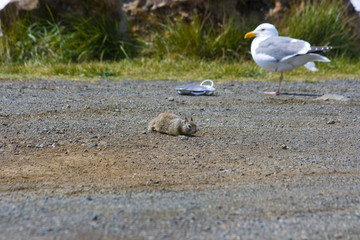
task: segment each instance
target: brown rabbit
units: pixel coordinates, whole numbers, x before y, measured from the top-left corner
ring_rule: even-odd
[[[148,131],[155,131],[175,136],[180,135],[191,135],[195,133],[197,131],[195,123],[194,124],[193,120],[191,116],[190,122],[185,116],[185,120],[180,118],[179,116],[172,113],[162,113],[157,116],[157,117],[150,121],[149,125],[148,126]]]

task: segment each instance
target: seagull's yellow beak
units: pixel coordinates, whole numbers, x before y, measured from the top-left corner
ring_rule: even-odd
[[[249,32],[245,34],[244,38],[247,39],[251,38],[256,37],[256,34],[253,32]]]

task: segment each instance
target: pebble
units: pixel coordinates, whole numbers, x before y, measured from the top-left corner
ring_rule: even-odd
[[[180,138],[182,140],[188,140],[190,138],[187,136],[182,135]]]
[[[111,146],[111,144],[105,141],[101,140],[98,145],[102,146],[107,147]]]
[[[326,94],[320,97],[316,98],[316,100],[322,100],[327,101],[332,100],[343,101],[347,101],[351,99],[344,96],[336,94]]]
[[[168,97],[168,101],[174,101],[174,97]]]
[[[335,124],[335,120],[330,120],[326,122],[328,123],[326,124]]]
[[[46,128],[45,128],[43,129],[42,129],[41,133],[45,134],[50,132],[50,130]]]
[[[233,171],[232,169],[223,169],[219,171],[223,173],[231,174]]]
[[[44,144],[36,144],[35,147],[38,148],[44,148]]]

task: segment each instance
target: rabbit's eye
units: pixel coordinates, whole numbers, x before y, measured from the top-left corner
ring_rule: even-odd
[[[187,126],[188,129],[191,129],[192,127],[189,123]]]

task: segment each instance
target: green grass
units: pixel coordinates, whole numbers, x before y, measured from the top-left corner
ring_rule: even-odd
[[[270,80],[277,81],[280,74],[268,72],[255,65],[250,56],[250,41],[244,39],[244,34],[260,23],[259,16],[249,16],[247,20],[239,20],[235,23],[232,18],[215,25],[209,16],[202,19],[195,17],[192,22],[173,19],[159,25],[153,36],[134,38],[131,33],[119,33],[117,23],[105,16],[98,15],[87,18],[74,17],[55,19],[49,9],[49,17],[40,19],[30,15],[18,20],[11,28],[6,29],[0,45],[0,78],[13,79],[39,78],[50,79],[95,80],[103,79],[118,80],[128,79],[145,80],[202,80],[210,78],[218,82],[227,81]],[[286,72],[284,79],[288,81],[312,81],[343,78],[360,78],[360,51],[358,45],[359,37],[350,29],[356,17],[348,17],[340,1],[332,0],[326,1],[314,0],[311,5],[309,0],[304,0],[301,12],[298,5],[293,5],[281,23],[276,24],[282,34],[308,41],[314,45],[331,45],[335,48],[326,55],[333,61],[329,63],[316,63],[320,71],[314,73],[302,67]]]
[[[293,4],[290,11],[285,18],[283,24],[279,24],[285,34],[292,37],[306,40],[314,46],[320,46],[329,45],[334,47],[329,54],[333,56],[345,55],[348,57],[359,59],[360,49],[358,45],[359,37],[356,32],[352,28],[353,24],[360,23],[359,16],[348,16],[346,8],[341,1],[335,0],[329,0],[325,1],[319,0],[312,1],[308,0],[303,0],[301,6],[304,6],[299,8],[299,4]]]
[[[113,60],[117,60],[134,57],[141,50],[140,42],[134,38],[129,34],[119,32],[117,22],[112,19],[108,16],[93,16],[89,18],[66,18],[61,20],[55,20],[49,9],[50,18],[39,18],[28,15],[18,20],[9,28],[4,28],[4,36],[0,40],[0,59],[6,63],[15,63],[36,62],[40,63],[49,62],[72,62]]]
[[[67,39],[63,47],[69,53],[68,57],[72,60],[79,62],[83,61],[96,60],[102,61],[105,60],[116,60],[133,57],[137,54],[137,48],[140,48],[137,41],[128,34],[122,33],[118,31],[118,23],[108,16],[101,15],[103,16],[97,16],[85,19],[84,18],[68,20],[72,27],[64,29],[64,34]]]
[[[0,79],[64,79],[85,81],[96,81],[100,79],[119,80],[129,79],[138,80],[199,80],[210,79],[214,80],[218,83],[228,81],[250,81],[254,80],[263,81],[277,81],[279,77],[279,73],[273,73],[263,70],[252,61],[236,61],[189,59],[179,59],[181,60],[166,59],[160,60],[152,58],[136,58],[132,60],[126,59],[114,62],[105,62],[61,63],[49,63],[45,64],[31,63],[11,65],[1,65]],[[284,73],[284,81],[305,81],[312,82],[320,80],[351,78],[359,78],[360,74],[360,63],[357,61],[350,61],[345,58],[337,58],[328,63],[317,63],[318,72],[312,72],[303,67],[298,68]]]
[[[245,23],[245,21],[238,21],[235,25],[233,18],[231,18],[220,25],[215,27],[214,24],[208,16],[201,20],[196,15],[194,20],[189,23],[183,20],[167,20],[166,24],[161,24],[159,29],[157,29],[152,45],[155,55],[161,57],[181,58],[186,57],[209,59],[227,59],[243,57],[247,55],[250,45],[250,41],[244,41],[244,36],[246,32],[251,30],[255,25],[254,21]]]
[[[211,61],[235,61],[252,60],[249,53],[251,41],[244,39],[244,34],[252,29],[261,22],[260,16],[249,16],[245,19],[224,19],[222,23],[214,23],[210,15],[200,18],[196,16],[191,22],[179,19],[168,20],[164,23],[154,23],[154,30],[150,36],[135,37],[130,33],[119,33],[117,22],[104,15],[92,15],[88,18],[71,16],[55,19],[50,9],[47,17],[40,18],[35,16],[29,15],[20,19],[9,28],[4,28],[4,37],[0,39],[0,58],[2,63],[13,64],[36,63],[40,64],[49,63],[58,63],[102,61],[117,61],[124,59],[147,57],[159,59],[195,59]],[[339,57],[344,56],[354,59],[359,59],[360,53],[358,42],[359,38],[352,30],[351,24],[355,24],[355,17],[346,16],[346,10],[341,1],[334,0],[324,1],[317,0],[313,1],[303,0],[303,7],[294,4],[281,23],[276,24],[281,33],[308,41],[314,45],[331,45],[335,48],[328,55]],[[262,75],[257,71],[251,71],[247,74],[255,76]],[[106,77],[113,73],[100,73]]]
[[[31,22],[29,18],[24,18],[26,19],[19,20],[17,25],[12,25],[11,29],[6,29],[5,36],[1,38],[1,57],[3,62],[10,63],[16,63],[25,62],[31,60],[40,62],[45,61],[49,58],[56,58],[56,60],[61,60],[60,56],[62,55],[62,47],[64,39],[61,35],[61,25],[46,20],[42,21]]]

